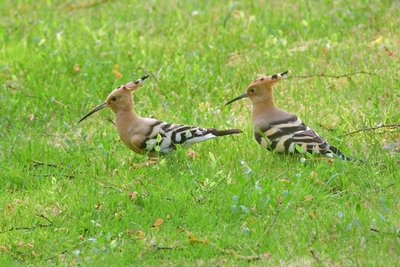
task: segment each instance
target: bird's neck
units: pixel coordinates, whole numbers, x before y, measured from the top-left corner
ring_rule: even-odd
[[[253,102],[253,113],[260,114],[258,113],[263,113],[273,111],[275,108],[274,97],[272,91],[273,90],[267,90],[266,95],[264,98],[258,100]]]
[[[253,102],[253,112],[252,116],[253,122],[258,120],[261,119],[265,119],[265,117],[269,117],[269,115],[274,114],[274,113],[277,109],[275,106],[273,93],[271,88],[270,90],[267,90],[266,95],[267,93],[266,97],[256,102]]]
[[[130,131],[131,131],[132,128],[136,126],[140,119],[140,116],[136,114],[136,113],[133,108],[133,106],[130,106],[125,108],[116,110],[115,115],[116,113],[116,126],[119,132]]]
[[[132,137],[133,137],[135,133],[135,129],[137,129],[140,124],[140,121],[141,117],[136,114],[132,107],[129,109],[120,109],[115,112],[116,116],[116,123],[115,125],[117,129],[119,135],[121,139],[128,147],[132,148],[131,145]]]

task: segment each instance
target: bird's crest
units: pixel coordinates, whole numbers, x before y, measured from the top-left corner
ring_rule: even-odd
[[[281,73],[280,73],[269,76],[266,76],[264,75],[253,81],[250,86],[258,85],[271,84],[275,83],[279,81],[288,77],[288,71],[286,71]]]
[[[127,89],[125,90],[132,91],[138,89],[139,87],[143,82],[143,81],[149,77],[149,75],[146,75],[141,78],[135,81],[132,81],[121,86],[120,88]]]

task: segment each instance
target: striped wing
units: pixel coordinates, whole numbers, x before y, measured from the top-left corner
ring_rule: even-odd
[[[255,129],[255,137],[258,143],[264,146],[269,150],[278,152],[289,153],[297,152],[296,145],[301,147],[303,152],[326,154],[329,148],[329,144],[315,132],[304,124],[297,116],[292,116],[287,119],[273,122],[268,127]]]
[[[198,127],[194,127],[185,125],[175,124],[171,124],[161,121],[157,121],[153,124],[152,124],[146,136],[147,136],[146,140],[141,144],[140,148],[150,152],[154,152],[157,145],[160,149],[160,152],[164,153],[168,153],[172,150],[176,149],[176,145],[189,146],[192,144],[210,139],[216,137],[213,133],[214,129],[209,129]]]

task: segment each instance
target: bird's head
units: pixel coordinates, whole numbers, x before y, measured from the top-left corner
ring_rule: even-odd
[[[111,108],[115,113],[119,110],[128,110],[133,108],[133,102],[131,93],[139,88],[143,81],[149,77],[149,75],[146,75],[141,78],[135,81],[130,82],[119,87],[115,89],[110,93],[106,99],[106,101],[84,115],[78,122],[79,123],[98,111],[106,107]]]
[[[267,102],[270,100],[273,102],[273,99],[268,98],[272,98],[272,94],[270,93],[274,84],[288,76],[288,71],[284,72],[269,76],[263,76],[251,82],[247,88],[246,92],[233,99],[226,103],[226,105],[230,104],[240,99],[248,97],[252,102],[254,104]]]

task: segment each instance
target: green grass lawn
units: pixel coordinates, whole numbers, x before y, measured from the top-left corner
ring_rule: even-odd
[[[383,124],[400,123],[400,53],[399,46],[400,6],[398,1],[158,1],[20,1],[4,0],[0,5],[0,265],[84,265],[208,266],[279,265],[397,265],[400,260],[400,224],[399,153],[383,148],[400,140],[399,128],[385,128],[344,136],[347,132]],[[272,75],[289,69],[291,75],[341,74],[365,71],[376,75],[359,74],[344,78],[313,77],[284,79],[274,90],[277,106],[300,116],[304,122],[348,155],[369,161],[363,165],[312,158],[302,162],[301,157],[273,154],[260,147],[253,138],[251,122],[251,103],[247,100],[225,107],[225,102],[242,93],[250,82],[260,74]],[[171,122],[220,128],[240,128],[244,133],[194,145],[198,157],[192,160],[184,149],[164,157],[156,165],[138,168],[148,158],[133,153],[123,145],[109,120],[115,118],[111,110],[104,110],[77,126],[78,118],[102,102],[113,88],[148,73],[152,75],[134,95],[136,113]]]

